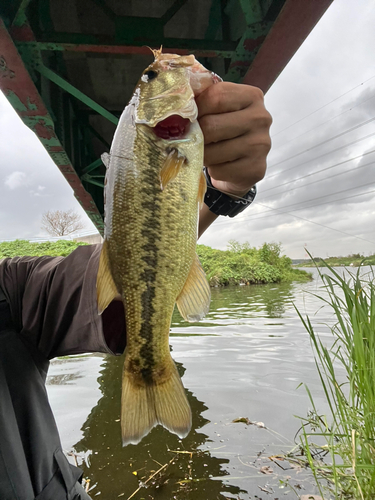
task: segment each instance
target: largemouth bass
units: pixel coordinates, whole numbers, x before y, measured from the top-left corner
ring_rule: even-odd
[[[133,96],[121,117],[113,139],[110,154],[102,158],[107,166],[105,185],[105,236],[98,270],[97,287],[99,313],[103,311],[116,295],[121,294],[125,309],[127,342],[123,375],[121,423],[123,444],[137,444],[155,425],[159,424],[181,437],[185,437],[191,429],[191,412],[184,389],[169,349],[169,333],[172,313],[176,302],[181,315],[188,321],[197,321],[207,313],[210,301],[210,288],[195,251],[197,238],[198,207],[203,200],[207,184],[203,172],[203,135],[198,123],[195,96],[219,78],[207,70],[191,56],[164,55],[161,51],[154,51],[155,61],[143,72]]]

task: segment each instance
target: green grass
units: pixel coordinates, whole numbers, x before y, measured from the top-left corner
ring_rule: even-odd
[[[347,273],[348,277],[344,278],[327,265],[331,274],[320,274],[329,297],[319,296],[320,300],[332,310],[336,323],[331,327],[332,343],[328,348],[315,331],[309,317],[305,318],[297,311],[310,336],[317,368],[326,400],[330,410],[330,418],[320,415],[310,390],[306,387],[313,408],[307,418],[303,419],[301,438],[301,447],[318,483],[323,498],[370,500],[375,498],[375,284],[373,271],[366,276],[359,276],[364,270],[360,267],[356,273]]]
[[[26,240],[17,240],[13,241],[0,243],[0,258],[10,257],[31,256],[42,256],[46,255],[51,256],[67,256],[78,246],[87,244],[88,243],[63,240],[60,240],[52,242],[33,243]]]

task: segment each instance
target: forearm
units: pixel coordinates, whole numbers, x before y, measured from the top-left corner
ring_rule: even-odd
[[[206,204],[203,204],[203,205],[199,213],[198,235],[198,239],[218,217],[218,215],[216,215],[210,211]]]

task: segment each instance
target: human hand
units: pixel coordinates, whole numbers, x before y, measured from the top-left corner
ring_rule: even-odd
[[[264,107],[263,94],[259,88],[246,85],[227,82],[220,82],[209,87],[196,98],[198,110],[198,120],[204,135],[204,163],[212,180],[213,186],[223,192],[236,196],[242,196],[248,192],[250,188],[264,177],[266,170],[266,158],[271,146],[269,131],[272,120],[271,116]]]

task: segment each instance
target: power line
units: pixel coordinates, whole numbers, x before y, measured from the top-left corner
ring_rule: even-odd
[[[336,163],[330,166],[305,175],[291,180],[277,185],[271,188],[262,191],[262,193],[272,190],[280,188],[293,182],[296,182],[300,180],[317,174],[331,169],[340,165],[347,163],[356,159],[361,158],[375,152],[375,149],[352,158]],[[339,174],[338,175],[348,172],[352,171],[358,168],[363,168],[361,167],[355,167]],[[313,183],[304,184],[296,188],[290,190],[301,188],[299,187],[305,187]],[[367,166],[372,163],[367,164],[362,166]],[[319,182],[318,180],[314,182]]]
[[[375,98],[375,95],[372,96],[354,105],[350,108],[338,114],[319,124],[305,132],[287,141],[283,141],[282,146],[280,146],[276,148],[274,148],[274,151],[281,149],[286,145],[313,131],[318,128],[320,128],[324,125],[333,120],[341,116],[346,113],[351,111],[355,108]],[[273,139],[274,135],[271,134],[271,138]]]
[[[375,117],[372,117],[372,118],[363,122],[332,137],[314,145],[304,150],[274,164],[269,166],[269,168],[272,168],[285,162],[301,155],[318,147],[328,143],[329,142],[348,133],[365,125],[375,120]]]
[[[338,151],[352,145],[362,141],[369,138],[369,137],[373,137],[375,136],[374,132],[363,137],[351,142],[344,145],[340,147],[323,154],[311,159],[305,161],[299,164],[294,166],[287,169],[281,170],[277,172],[274,174],[267,176],[267,179],[269,179],[280,174],[280,173],[284,173],[287,171],[297,168],[310,162],[313,161],[317,160],[327,155]]]
[[[287,130],[319,111],[323,109],[332,103],[338,100],[342,97],[346,95],[356,89],[360,87],[372,79],[375,78],[375,74],[373,76],[356,86],[334,99],[312,112],[302,118],[290,125],[279,132],[275,133],[273,136],[275,137],[281,133]]]
[[[279,215],[285,214],[315,225],[329,229],[338,232],[347,236],[365,241],[375,245],[375,242],[358,236],[357,235],[353,235],[344,231],[339,230],[323,224],[298,216],[293,213],[287,212],[281,212]],[[215,226],[236,222],[244,222],[243,219],[236,221],[223,221],[220,225],[220,223],[215,224]],[[269,209],[269,211],[278,211],[278,209],[272,208],[264,204],[258,203],[260,205],[264,207]],[[253,218],[252,217],[250,222],[262,218],[269,217],[273,214],[269,214],[264,216]],[[375,192],[375,189],[366,193],[362,193],[348,198],[351,198],[368,194]],[[342,199],[349,199],[346,197]],[[326,204],[325,202],[320,205]],[[340,201],[339,199],[334,201]],[[317,204],[313,206],[318,206]],[[247,219],[250,219],[248,216]],[[326,202],[329,203],[331,202]],[[308,207],[311,208],[313,207]]]
[[[288,193],[295,190],[305,187],[307,187],[313,184],[324,181],[342,175],[352,172],[356,169],[356,171],[365,167],[375,164],[375,162],[371,162],[366,164],[352,168],[342,172],[329,176],[323,178],[306,184],[306,183],[296,187],[289,189],[288,188]],[[312,175],[314,175],[319,172],[315,172],[315,173],[307,175],[283,184],[283,185],[289,184],[296,181]],[[270,188],[270,189],[274,189],[278,188],[282,185],[279,185],[274,188]],[[264,197],[265,198],[269,197],[274,195],[271,194]],[[328,167],[328,168],[322,170],[326,170],[333,167]],[[279,194],[283,194],[281,193],[276,193],[276,195]]]
[[[328,196],[332,196],[357,189],[365,187],[371,185],[375,183],[375,181],[373,182],[368,182],[359,186],[355,186],[348,189],[343,190],[325,195],[313,198],[308,200],[304,200],[303,202],[298,202],[278,207],[279,210],[286,208],[290,208],[292,206],[299,205],[302,203],[309,203],[320,199],[325,198]],[[299,209],[311,208],[313,207],[302,207]],[[340,200],[332,200],[327,203],[338,201]],[[343,198],[348,200],[348,197]],[[362,193],[365,194],[367,193]],[[312,205],[315,206],[317,205]]]
[[[350,237],[362,240],[368,242],[372,244],[375,244],[375,242],[364,238],[362,238],[356,235],[353,235],[344,231],[339,230],[323,224],[307,219],[288,212],[281,212],[281,214],[285,214],[315,225],[329,229],[340,233]],[[263,206],[270,209],[271,210],[276,210],[278,209],[273,209],[270,207],[263,205],[261,206]],[[215,226],[219,225],[221,224],[215,224],[217,225]],[[370,192],[375,192],[375,190],[373,191]],[[255,220],[257,219],[253,219],[251,220]]]
[[[320,206],[327,204],[331,204],[335,202],[340,201],[346,200],[362,196],[375,192],[375,190],[365,192],[350,196],[345,196],[345,197],[320,203],[307,207],[302,207],[294,209],[293,212],[303,210]],[[251,217],[252,221],[268,217],[274,215],[268,212],[274,211],[278,211],[289,206],[284,207],[272,208],[268,206],[258,202],[256,204],[269,209],[264,215],[258,214],[261,216],[255,217]],[[279,216],[284,213],[292,215],[290,212],[280,212]],[[230,221],[223,221],[224,224]],[[345,191],[350,191],[349,189]],[[303,201],[299,203],[304,203]],[[241,222],[240,220],[237,222]]]

